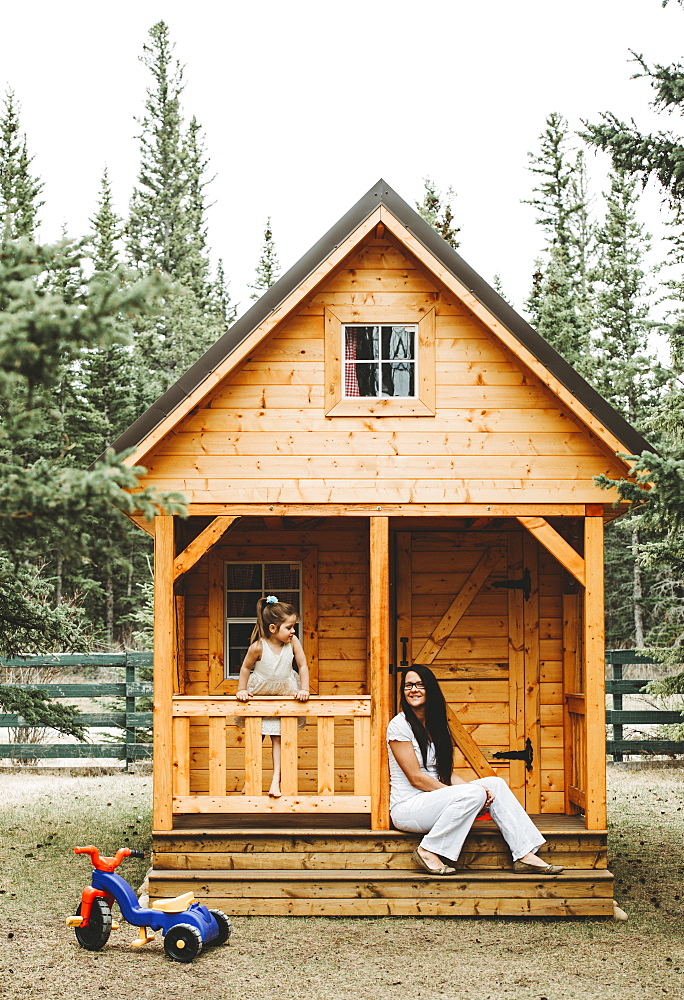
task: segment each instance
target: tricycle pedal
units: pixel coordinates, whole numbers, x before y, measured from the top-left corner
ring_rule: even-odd
[[[139,937],[131,942],[131,947],[137,948],[141,948],[155,939],[155,934],[147,929],[145,926],[140,926]]]
[[[83,919],[80,915],[75,916],[71,916],[66,918],[66,927],[77,927],[81,926]]]

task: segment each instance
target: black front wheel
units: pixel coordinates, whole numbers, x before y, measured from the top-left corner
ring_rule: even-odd
[[[218,936],[211,941],[207,942],[207,946],[219,946],[225,944],[228,940],[231,934],[231,921],[223,911],[216,909],[209,909],[209,913],[214,917],[217,922],[219,930]]]
[[[164,948],[167,955],[173,961],[184,963],[189,963],[199,954],[202,948],[202,939],[199,931],[193,926],[186,924],[178,924],[171,928],[164,937]]]
[[[104,899],[99,896],[93,899],[89,922],[86,926],[75,928],[76,937],[80,945],[84,948],[91,951],[100,951],[108,941],[112,928],[112,920],[110,907]],[[79,904],[76,911],[76,915],[81,915],[81,904]]]

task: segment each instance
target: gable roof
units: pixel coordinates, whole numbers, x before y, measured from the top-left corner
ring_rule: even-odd
[[[305,280],[379,208],[384,206],[421,245],[525,348],[631,453],[637,454],[644,450],[653,450],[651,445],[592,387],[428,224],[381,178],[340,220],[235,322],[223,336],[114,442],[113,449],[118,452],[137,447],[199,387]]]

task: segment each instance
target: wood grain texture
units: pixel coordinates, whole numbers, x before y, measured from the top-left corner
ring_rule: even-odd
[[[428,665],[432,663],[442,649],[447,638],[458,624],[487,579],[490,573],[503,558],[503,548],[490,548],[483,553],[474,568],[428,639],[420,649],[415,658],[415,662]]]
[[[523,517],[516,518],[558,562],[583,586],[585,585],[585,566],[584,559],[576,551],[544,518]]]
[[[194,539],[188,545],[174,560],[174,580],[188,572],[211,547],[216,544],[235,522],[238,518],[234,516],[223,515],[217,517]]]
[[[523,602],[523,629],[525,648],[525,736],[531,740],[534,757],[533,767],[526,775],[526,809],[530,812],[541,812],[540,756],[542,723],[540,693],[540,662],[538,549],[536,540],[526,532],[523,536],[523,565],[530,570],[532,587],[529,599]]]
[[[173,673],[175,653],[175,607],[173,587],[174,535],[174,517],[169,515],[156,515],[155,520],[154,579],[154,656],[153,803],[153,822],[157,829],[172,829],[171,801],[173,793],[173,740],[172,725]]]
[[[587,776],[585,817],[588,830],[605,827],[606,819],[605,693],[605,667],[604,592],[603,574],[604,560],[603,521],[600,515],[585,517],[584,555],[586,567],[586,585],[584,599],[584,637],[586,716],[586,758]]]
[[[525,721],[525,644],[523,594],[520,589],[508,589],[508,700],[510,749],[520,750],[524,748],[526,734]],[[511,531],[508,535],[508,576],[510,580],[521,579],[524,567],[523,556],[522,533]],[[522,806],[526,808],[526,773],[524,761],[511,760],[509,770],[509,786]]]
[[[371,823],[373,829],[381,830],[390,829],[388,766],[386,732],[391,713],[389,661],[390,638],[389,621],[390,593],[390,549],[389,518],[382,516],[373,516],[370,520],[369,547],[369,685],[371,693],[370,744],[371,756],[371,800],[372,804]]]

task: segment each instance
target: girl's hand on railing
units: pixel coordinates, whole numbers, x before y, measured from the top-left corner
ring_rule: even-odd
[[[295,699],[304,702],[308,701],[310,694],[308,690],[301,689],[294,695]]]
[[[238,689],[236,693],[236,697],[238,701],[244,702],[248,701],[252,696],[246,689]]]

